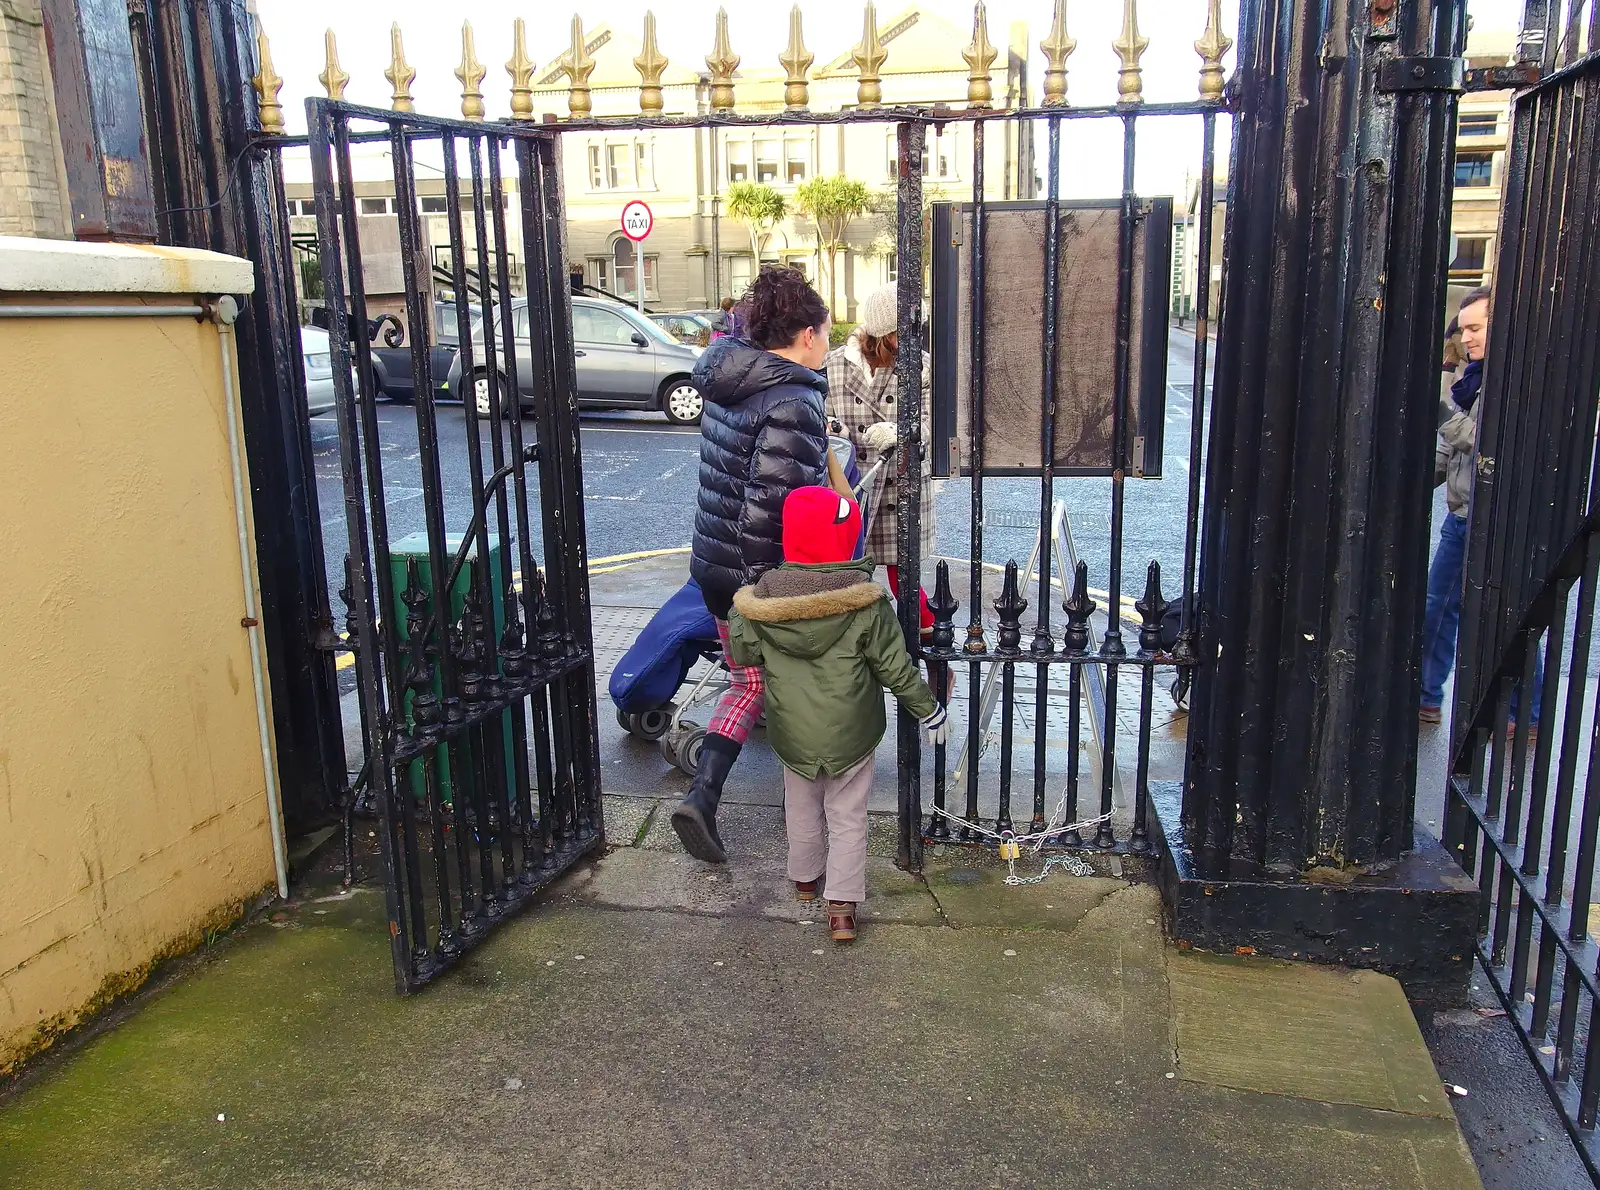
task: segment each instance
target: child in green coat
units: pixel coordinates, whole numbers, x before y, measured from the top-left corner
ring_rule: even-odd
[[[867,812],[875,751],[887,727],[882,690],[889,689],[937,744],[948,734],[946,715],[909,657],[887,590],[872,580],[873,560],[850,561],[861,527],[860,507],[827,487],[803,487],[784,500],[782,530],[784,563],[735,595],[730,620],[730,654],[735,663],[764,669],[768,739],[784,766],[789,875],[802,902],[813,900],[825,879],[831,935],[836,942],[851,942],[856,936],[855,910],[865,896]]]

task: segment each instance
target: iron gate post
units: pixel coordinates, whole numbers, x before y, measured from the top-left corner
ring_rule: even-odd
[[[1436,841],[1412,835],[1418,696],[1417,644],[1424,606],[1450,191],[1454,94],[1450,89],[1384,88],[1383,65],[1399,58],[1459,52],[1465,17],[1457,1],[1263,0],[1242,9],[1224,298],[1203,514],[1197,674],[1182,808],[1170,797],[1159,809],[1167,846],[1163,884],[1179,942],[1214,949],[1295,955],[1390,970],[1415,994],[1453,995],[1466,984],[1473,906],[1459,872]]]
[[[240,103],[254,73],[254,26],[244,0],[148,0],[141,60],[149,63],[145,86],[155,188],[167,205],[155,213],[160,242],[226,252],[258,262],[258,286],[242,303],[235,329],[239,347],[239,379],[275,737],[286,827],[293,834],[330,822],[344,789],[346,761],[333,652],[328,647],[334,640],[300,350],[286,201],[278,152],[257,143],[252,105]]]

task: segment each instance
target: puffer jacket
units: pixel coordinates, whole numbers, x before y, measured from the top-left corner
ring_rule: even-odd
[[[1475,459],[1476,423],[1474,413],[1462,410],[1452,396],[1452,384],[1456,377],[1455,373],[1446,373],[1441,386],[1438,439],[1436,443],[1435,483],[1445,483],[1447,504],[1450,513],[1465,518],[1468,514],[1468,508],[1476,472]]]
[[[887,727],[882,691],[887,688],[919,721],[933,714],[937,703],[909,656],[887,591],[872,580],[872,559],[811,565],[784,564],[736,594],[730,627],[730,653],[734,662],[764,669],[768,741],[786,767],[811,780],[848,771],[876,748]]]
[[[824,415],[825,377],[817,372],[730,336],[715,341],[701,357],[692,376],[704,399],[698,499],[690,572],[702,589],[709,610],[720,619],[727,619],[734,592],[783,562],[781,523],[784,499],[796,488],[826,483],[827,434]]]

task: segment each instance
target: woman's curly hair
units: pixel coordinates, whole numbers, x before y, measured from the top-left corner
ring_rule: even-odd
[[[756,346],[766,349],[788,347],[806,328],[819,328],[828,320],[829,312],[823,300],[798,271],[786,265],[767,264],[762,266],[756,279],[745,291],[739,303],[746,338]]]

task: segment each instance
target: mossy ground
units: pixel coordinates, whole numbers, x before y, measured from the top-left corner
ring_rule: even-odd
[[[1173,965],[1206,961],[1165,947],[1153,888],[1056,874],[1022,898],[986,873],[975,879],[935,867],[925,883],[875,865],[887,919],[868,919],[854,948],[833,948],[821,922],[792,910],[766,819],[726,831],[745,842],[731,870],[717,873],[652,842],[655,827],[555,891],[435,986],[407,998],[393,992],[381,894],[373,889],[303,896],[281,920],[259,922],[114,1029],[46,1069],[0,1110],[0,1187],[141,1187],[709,1187],[1066,1186],[1472,1190],[1478,1182],[1452,1118],[1246,1090],[1251,1063],[1233,1061],[1224,1087],[1195,1059],[1192,1079],[1173,1038],[1220,1033],[1179,1027],[1183,1004]],[[1230,969],[1233,1014],[1276,1013],[1275,1045],[1297,1041],[1280,969],[1258,980],[1247,962]],[[1398,1085],[1432,1076],[1425,1050],[1387,1028]],[[1355,995],[1320,1011],[1390,1012],[1393,1001]],[[994,925],[1012,911],[1027,928]]]

